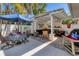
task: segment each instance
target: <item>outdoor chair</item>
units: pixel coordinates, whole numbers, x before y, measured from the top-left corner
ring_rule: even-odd
[[[39,33],[38,32],[34,32],[33,35],[34,37],[38,37]]]
[[[25,43],[26,39],[27,38],[23,38],[22,41],[23,42]]]
[[[65,31],[61,31],[61,30],[56,29],[54,30],[55,36],[62,37],[64,34],[65,36]]]
[[[4,48],[2,47],[7,45],[5,43],[1,44],[0,45],[0,50],[1,50]]]
[[[13,47],[14,46],[14,42],[10,40],[9,40],[1,35],[0,36],[0,42],[1,40],[0,46],[1,44],[0,49],[4,49],[5,47],[10,48],[8,47]]]
[[[16,39],[15,44],[18,45],[22,44],[22,41],[18,40],[17,41]]]
[[[13,42],[11,41],[5,41],[5,42],[0,45],[2,45],[1,49],[7,48],[7,49],[14,46]]]
[[[24,43],[29,42],[29,39],[28,41],[26,37],[23,41]]]

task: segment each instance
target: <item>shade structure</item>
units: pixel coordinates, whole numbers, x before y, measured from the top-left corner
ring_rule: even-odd
[[[17,14],[13,14],[3,15],[0,16],[0,19],[9,21],[18,22],[31,22],[31,20],[27,18],[25,18],[25,17],[21,15],[16,13]]]

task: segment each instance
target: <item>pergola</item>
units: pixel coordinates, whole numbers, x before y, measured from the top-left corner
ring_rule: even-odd
[[[61,20],[61,22],[63,18],[64,20],[67,16],[63,9],[59,9],[57,10],[53,10],[55,11],[48,12],[44,14],[36,15],[38,16],[33,17],[32,30],[32,32],[36,32],[37,26],[37,24],[44,24],[49,21],[50,21],[50,24],[49,22],[51,31],[50,38],[53,39],[53,32],[54,26],[54,22],[57,18],[57,20]]]

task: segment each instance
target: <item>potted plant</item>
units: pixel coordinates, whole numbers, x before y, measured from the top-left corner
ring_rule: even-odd
[[[66,24],[67,26],[67,28],[71,28],[71,24],[73,24],[75,22],[71,19],[66,19],[62,21],[62,24]]]
[[[72,20],[68,19],[70,20],[67,20],[67,28],[71,28]]]

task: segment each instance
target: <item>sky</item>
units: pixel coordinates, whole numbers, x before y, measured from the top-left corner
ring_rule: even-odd
[[[48,11],[52,11],[60,8],[64,8],[65,12],[68,13],[69,13],[69,9],[67,3],[48,3],[46,9]]]

